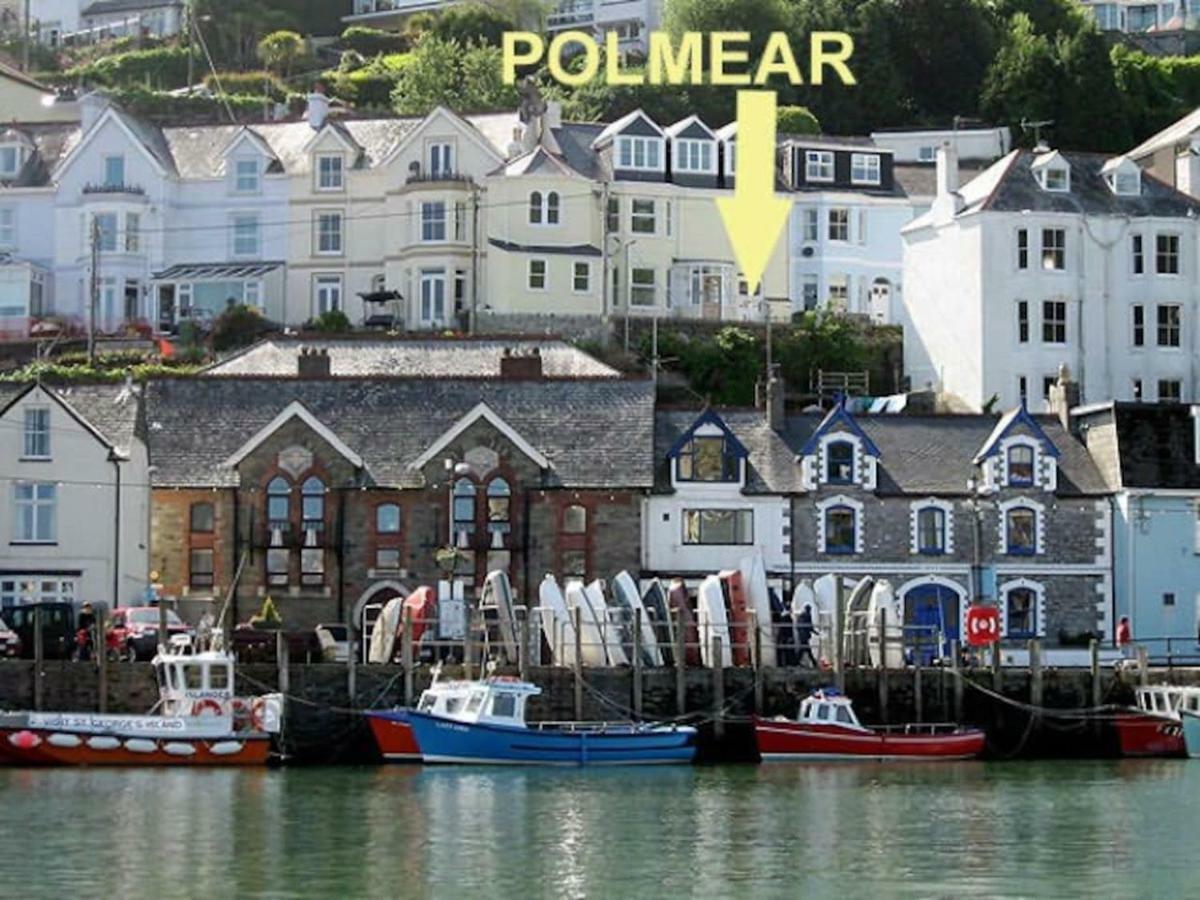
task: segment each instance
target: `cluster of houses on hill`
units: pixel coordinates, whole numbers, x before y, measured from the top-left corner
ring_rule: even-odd
[[[904,604],[906,625],[937,624],[955,636],[969,604],[979,599],[999,605],[1004,638],[1016,644],[1037,636],[1051,646],[1080,646],[1096,635],[1111,640],[1117,616],[1130,615],[1137,635],[1157,652],[1195,650],[1200,616],[1200,421],[1187,406],[1116,403],[1078,407],[1078,387],[1066,372],[1054,387],[1055,413],[1035,416],[1021,406],[996,414],[866,413],[845,401],[824,412],[787,413],[778,382],[769,383],[762,409],[668,408],[658,405],[652,380],[624,376],[562,342],[367,340],[316,344],[277,339],[257,345],[197,377],[158,380],[139,386],[0,385],[0,454],[6,461],[3,490],[10,513],[0,517],[0,605],[69,598],[130,605],[145,596],[150,572],[159,594],[197,612],[233,596],[235,618],[245,618],[270,595],[289,628],[357,618],[367,606],[438,580],[459,580],[470,597],[489,570],[507,570],[519,598],[534,605],[541,577],[610,578],[623,568],[644,577],[697,579],[761,551],[772,583],[786,596],[800,583],[828,573],[889,580]]]

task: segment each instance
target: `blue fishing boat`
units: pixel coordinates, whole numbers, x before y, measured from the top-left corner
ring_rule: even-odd
[[[634,723],[525,723],[527,699],[542,693],[537,685],[507,677],[489,677],[475,681],[436,681],[422,695],[416,709],[394,711],[393,715],[410,724],[423,760],[430,763],[581,765],[686,764],[694,760],[696,729],[687,726]]]

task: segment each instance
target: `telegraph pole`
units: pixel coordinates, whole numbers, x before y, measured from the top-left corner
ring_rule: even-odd
[[[25,0],[24,5],[24,29],[22,45],[23,50],[22,57],[22,71],[27,74],[30,70],[30,49],[31,38],[30,34],[31,26],[31,0]]]
[[[96,318],[99,299],[100,285],[99,270],[100,248],[100,230],[98,220],[93,216],[90,232],[90,254],[91,266],[89,292],[88,317],[88,332],[87,349],[89,366],[95,366],[95,340]]]

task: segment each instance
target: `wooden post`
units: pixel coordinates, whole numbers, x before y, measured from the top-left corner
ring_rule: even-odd
[[[403,628],[401,636],[401,656],[404,680],[404,704],[407,708],[412,706],[414,692],[414,648],[412,639],[413,631],[413,611],[410,607],[404,610]]]
[[[642,647],[643,637],[642,633],[644,608],[638,607],[635,611],[633,651],[633,706],[635,718],[641,719],[642,713],[643,692],[642,677]]]
[[[686,643],[686,637],[683,617],[676,611],[675,635],[676,639],[675,654],[676,696],[676,703],[677,715],[683,716],[686,712],[686,673],[685,664],[687,648]]]
[[[835,685],[839,691],[844,692],[845,685],[843,651],[844,647],[844,627],[845,621],[844,598],[844,580],[842,576],[835,575],[835,595],[833,655],[833,666],[835,678]]]
[[[529,673],[532,629],[530,622],[530,610],[525,609],[520,622],[520,632],[519,639],[520,643],[518,651],[519,675],[522,681],[528,681]]]
[[[950,641],[952,687],[953,695],[953,722],[961,722],[963,714],[963,708],[964,688],[960,666],[960,651],[958,639]]]
[[[1102,700],[1102,688],[1100,664],[1099,641],[1092,638],[1089,647],[1090,668],[1091,680],[1091,707],[1096,708],[1100,707]]]
[[[582,720],[583,716],[582,644],[581,625],[581,611],[579,607],[575,607],[572,611],[575,644],[574,665],[574,711],[576,720]]]
[[[39,606],[34,609],[33,616],[34,670],[33,674],[34,710],[41,711],[43,704],[43,689],[44,645],[42,625],[42,610]]]
[[[1003,685],[1001,661],[1001,647],[998,639],[992,645],[992,663],[991,661],[993,684],[993,690],[1001,693]]]
[[[887,607],[881,606],[878,612],[879,646],[880,664],[877,670],[880,716],[883,724],[889,723],[889,702],[890,698],[887,647],[888,636],[887,631]]]
[[[1139,684],[1144,687],[1149,684],[1148,661],[1148,654],[1145,645],[1138,645],[1136,649],[1136,654],[1139,679]]]
[[[474,611],[469,603],[466,603],[463,654],[463,678],[468,681],[472,679],[473,627]]]
[[[918,638],[914,654],[914,679],[913,684],[915,721],[920,724],[923,720],[923,681],[920,638]]]
[[[1031,639],[1028,644],[1031,685],[1030,690],[1030,704],[1039,708],[1043,706],[1043,674],[1041,658],[1041,648],[1040,641],[1036,639]]]
[[[94,645],[97,656],[98,676],[98,712],[106,714],[108,706],[108,670],[107,651],[105,638],[106,628],[106,617],[105,612],[102,608],[96,613]]]
[[[286,696],[289,692],[290,686],[288,641],[285,632],[279,629],[276,633],[276,645],[278,680],[278,691]]]
[[[722,641],[720,636],[714,635],[711,639],[711,655],[713,684],[714,736],[718,738],[724,737],[724,678],[725,674],[722,656]]]
[[[357,652],[354,639],[355,631],[352,613],[349,613],[346,622],[348,642],[347,667],[347,689],[348,707],[357,708],[356,667]]]
[[[160,598],[158,602],[158,644],[159,648],[166,648],[169,642],[169,635],[167,617],[167,609],[164,601]]]
[[[759,621],[756,612],[752,611],[750,615],[750,621],[753,628],[753,640],[752,644],[753,660],[753,688],[754,710],[757,715],[762,713],[764,702],[764,691],[762,657],[762,636]]]

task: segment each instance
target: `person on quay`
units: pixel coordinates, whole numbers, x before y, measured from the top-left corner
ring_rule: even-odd
[[[91,602],[83,602],[77,622],[77,646],[76,650],[77,658],[81,661],[87,661],[91,659],[93,649],[96,645],[95,631],[96,627],[96,618]]]
[[[1129,655],[1129,649],[1132,642],[1132,632],[1130,622],[1128,616],[1121,616],[1116,631],[1115,637],[1118,650],[1126,657]]]
[[[797,650],[797,665],[804,665],[806,656],[813,668],[817,668],[818,664],[811,648],[812,635],[818,631],[813,624],[813,620],[811,604],[806,604],[797,618],[796,626]]]

